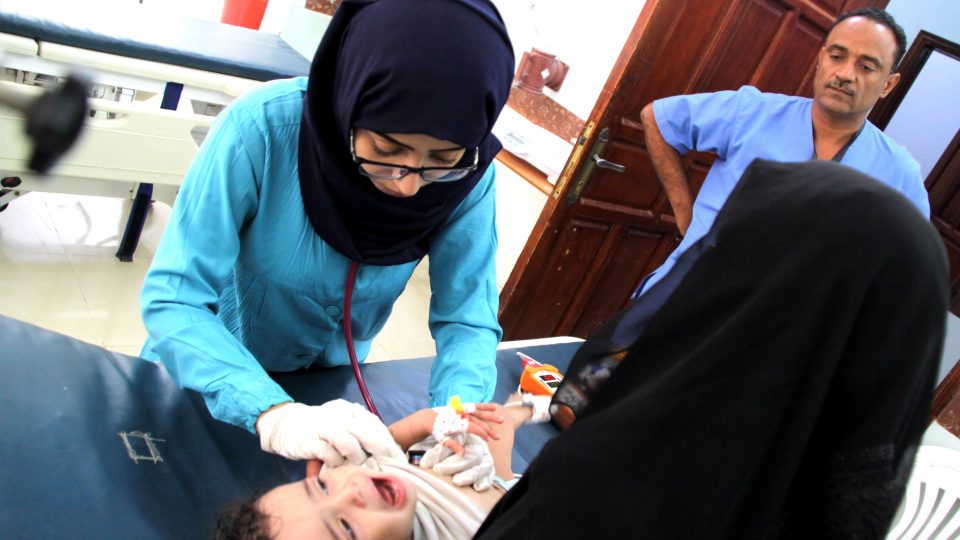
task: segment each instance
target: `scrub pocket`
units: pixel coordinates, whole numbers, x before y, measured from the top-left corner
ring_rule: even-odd
[[[244,344],[267,370],[288,371],[308,366],[323,355],[324,348],[338,328],[343,315],[341,308],[329,309],[329,305],[310,297],[304,293],[246,271],[239,280],[244,294],[238,298],[238,311],[240,318]]]

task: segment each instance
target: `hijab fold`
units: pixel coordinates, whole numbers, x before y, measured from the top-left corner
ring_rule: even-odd
[[[415,261],[425,255],[453,212],[478,183],[502,146],[491,131],[508,97],[514,69],[513,51],[503,22],[494,5],[486,0],[344,0],[331,20],[312,62],[301,122],[298,162],[301,193],[309,221],[319,236],[345,256],[364,264],[391,265]],[[466,147],[464,162],[473,160],[474,148],[479,148],[478,168],[472,174],[456,182],[428,184],[413,197],[397,198],[380,192],[360,173],[350,154],[349,136],[351,128],[362,128],[382,133],[422,133]]]
[[[432,473],[412,465],[401,459],[384,457],[370,457],[362,466],[402,477],[416,487],[417,499],[414,516],[414,540],[469,540],[485,518],[483,510],[456,487]]]

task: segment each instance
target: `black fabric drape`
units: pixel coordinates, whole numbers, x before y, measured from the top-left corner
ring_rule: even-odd
[[[781,164],[757,161],[747,170],[707,236],[678,262],[679,279],[665,278],[587,340],[574,359],[553,403],[566,402],[578,413],[576,422],[544,448],[517,486],[504,497],[477,534],[481,538],[682,538],[686,539],[815,538],[883,538],[899,502],[928,413],[942,345],[948,294],[947,267],[941,240],[923,216],[901,195],[854,170],[832,163]]]

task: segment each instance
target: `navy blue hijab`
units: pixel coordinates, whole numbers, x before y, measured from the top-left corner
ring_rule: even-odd
[[[366,264],[390,265],[416,261],[424,256],[452,213],[477,184],[501,147],[491,130],[508,97],[514,69],[514,56],[504,23],[495,7],[488,0],[344,0],[333,17],[313,60],[303,110],[299,146],[299,175],[302,198],[311,226],[325,241],[350,259]],[[464,162],[473,160],[473,147],[479,147],[478,170],[457,182],[429,184],[409,199],[393,197],[378,191],[351,160],[349,141],[350,128],[363,128],[382,133],[422,133],[466,147]]]

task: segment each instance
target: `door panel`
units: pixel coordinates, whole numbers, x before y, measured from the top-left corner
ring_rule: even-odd
[[[821,29],[807,19],[800,18],[785,25],[781,39],[795,45],[788,47],[776,47],[776,52],[770,55],[767,63],[754,81],[754,85],[770,92],[812,97],[812,84],[816,62],[807,64],[810,49],[817,51],[824,36]],[[806,71],[797,67],[807,66]]]
[[[586,220],[570,220],[563,229],[554,233],[557,237],[550,242],[552,251],[549,255],[550,266],[542,269],[541,279],[535,280],[532,296],[554,304],[538,303],[530,313],[516,321],[516,331],[526,334],[544,326],[559,327],[565,315],[572,307],[570,302],[588,275],[592,255],[598,252],[609,229],[607,226]]]
[[[932,221],[940,233],[943,239],[949,261],[951,289],[951,313],[960,314],[960,130],[944,153],[940,161],[927,179],[927,186],[930,193]]]
[[[644,105],[655,99],[671,95],[737,88],[751,83],[763,90],[808,95],[817,51],[835,17],[843,10],[866,5],[885,6],[886,0],[736,0],[728,3],[709,0],[647,0],[638,20],[570,158],[501,295],[500,319],[506,340],[561,335],[586,336],[623,307],[644,276],[659,266],[679,242],[674,217],[647,155],[639,115]],[[699,191],[714,155],[694,152],[683,159],[693,190]],[[597,167],[592,159],[595,145],[602,142],[601,132],[608,137],[597,156],[627,168],[621,173]]]
[[[845,10],[843,9],[845,2],[842,0],[820,0],[809,3],[813,6],[819,6],[824,11],[829,13],[838,14]],[[885,3],[883,6],[877,6],[880,7],[885,7]]]
[[[649,272],[646,268],[635,265],[632,257],[625,257],[624,254],[634,254],[642,260],[667,255],[674,248],[673,244],[663,244],[659,242],[659,237],[639,229],[619,226],[619,234],[613,238],[616,245],[611,250],[612,254],[608,264],[598,272],[600,282],[609,286],[594,288],[590,297],[590,302],[584,304],[580,313],[571,321],[572,333],[576,335],[586,335],[616,314],[623,298],[629,296],[634,290],[633,285]],[[661,253],[655,253],[659,247]]]
[[[782,26],[790,26],[786,16],[787,8],[775,2],[759,0],[744,2],[740,14],[730,18],[725,34],[719,41],[724,49],[711,64],[709,70],[696,85],[696,92],[708,92],[736,88],[752,80],[765,58],[779,48],[770,46]]]

